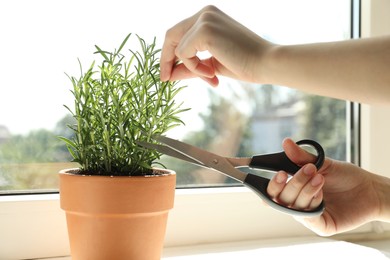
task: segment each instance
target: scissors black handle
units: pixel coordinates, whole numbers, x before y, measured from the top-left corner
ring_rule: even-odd
[[[248,167],[256,168],[273,171],[280,171],[282,170],[292,175],[296,173],[301,167],[290,160],[284,152],[279,153],[260,155],[253,156],[251,161]],[[324,150],[320,144],[313,140],[307,139],[303,139],[295,143],[301,146],[302,145],[307,145],[311,146],[316,150],[317,154],[317,158],[315,163],[314,163],[317,169],[321,168],[324,162],[325,156]]]
[[[250,188],[273,208],[280,211],[291,215],[305,217],[311,217],[321,215],[325,207],[323,200],[317,208],[308,211],[298,210],[279,204],[270,197],[267,192],[267,188],[270,180],[261,176],[250,173],[248,173],[244,181],[245,185]],[[291,161],[284,152],[279,152],[281,153],[254,156],[250,165],[250,167],[276,171],[283,170],[290,174],[295,174],[301,167]],[[321,145],[312,140],[305,139],[297,142],[298,145],[311,145],[317,152],[317,158],[314,164],[319,170],[324,163],[325,155],[324,151]]]
[[[321,215],[324,210],[325,206],[323,200],[318,207],[312,210],[304,211],[306,210],[299,210],[280,204],[276,202],[268,195],[267,190],[268,185],[270,180],[266,178],[256,175],[249,173],[244,181],[245,185],[252,190],[265,201],[268,205],[277,210],[281,212],[286,213],[290,215],[302,217],[312,217]]]

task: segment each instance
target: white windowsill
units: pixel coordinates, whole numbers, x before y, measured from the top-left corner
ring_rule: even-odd
[[[351,243],[324,238],[314,237],[297,237],[299,238],[263,240],[228,243],[199,245],[194,246],[182,247],[165,248],[163,254],[162,260],[188,260],[197,259],[208,260],[223,259],[227,260],[232,259],[244,259],[248,260],[255,259],[298,259],[302,260],[309,259],[369,259],[373,260],[390,259],[390,254],[383,250],[390,249],[389,241],[384,241],[365,246]],[[71,257],[59,257],[57,258],[51,258],[48,260],[71,260]],[[374,248],[376,244],[379,249]],[[382,247],[387,244],[386,248]]]
[[[291,244],[296,244],[300,237],[310,237],[309,242],[323,240],[297,222],[290,216],[278,212],[269,207],[264,206],[260,199],[254,193],[243,187],[229,188],[181,189],[176,191],[175,206],[169,215],[167,231],[164,247],[164,259],[194,259],[189,257],[193,255],[205,254],[211,252],[218,252],[229,255],[248,254],[247,250],[257,254],[260,249],[270,245],[270,241],[280,246],[280,241],[287,241]],[[4,196],[0,197],[0,239],[0,259],[32,259],[46,257],[64,256],[69,255],[69,247],[66,227],[65,214],[59,207],[59,194],[52,194],[48,195]],[[378,235],[384,238],[382,234],[377,234],[376,229],[387,234],[388,228],[377,222],[380,228],[373,229],[373,224],[367,224],[351,232],[362,236],[376,239]],[[172,258],[178,256],[183,258]],[[71,258],[61,258],[66,260]]]

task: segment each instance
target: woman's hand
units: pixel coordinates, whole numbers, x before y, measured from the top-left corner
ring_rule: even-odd
[[[290,45],[280,45],[267,41],[227,15],[214,6],[207,6],[194,15],[180,22],[167,31],[162,49],[160,63],[161,81],[172,81],[196,77],[200,77],[213,86],[217,86],[219,82],[218,75],[230,77],[238,80],[260,84],[268,84],[286,86],[310,93],[324,96],[373,104],[389,104],[390,90],[389,86],[390,78],[388,71],[390,64],[390,36],[379,37],[345,41]],[[199,53],[206,51],[212,56],[201,59]]]
[[[380,186],[388,181],[383,182],[385,178],[370,173],[352,164],[333,160],[326,158],[323,167],[318,171],[312,163],[315,161],[315,156],[307,152],[294,143],[291,139],[286,139],[283,143],[283,147],[290,160],[303,167],[287,182],[287,174],[283,172],[279,172],[270,182],[267,190],[270,196],[280,203],[299,209],[316,209],[323,199],[325,203],[325,210],[321,216],[309,218],[295,218],[307,227],[320,235],[330,235],[353,229],[367,222],[381,218],[383,213],[381,196],[378,192]],[[387,186],[387,192],[389,192],[390,186]]]
[[[273,47],[271,43],[264,40],[254,33],[224,13],[214,6],[207,6],[191,17],[182,21],[167,31],[165,41],[163,47],[160,61],[161,67],[161,80],[165,81],[170,80],[178,80],[195,77],[199,77],[203,79],[213,86],[217,86],[219,81],[217,75],[222,75],[241,80],[253,82],[258,82],[262,72],[257,67],[260,63],[262,54],[264,54],[266,49]],[[201,60],[198,55],[201,51],[208,51],[211,57]]]

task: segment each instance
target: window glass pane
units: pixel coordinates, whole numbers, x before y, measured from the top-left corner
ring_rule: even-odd
[[[255,32],[272,41],[283,44],[289,44],[339,40],[350,38],[350,1],[344,0],[291,0],[189,1],[171,0],[127,1],[116,0],[106,1],[74,0],[60,1],[38,0],[0,1],[0,11],[1,35],[0,47],[2,51],[0,67],[2,78],[0,82],[0,193],[19,192],[39,192],[57,189],[57,173],[60,169],[78,166],[72,163],[64,144],[55,136],[71,134],[65,125],[71,120],[63,104],[72,107],[71,84],[66,74],[79,75],[78,58],[84,64],[89,64],[94,58],[94,44],[110,50],[116,47],[129,32],[136,33],[148,41],[157,36],[157,44],[161,46],[166,30],[181,20],[188,17],[208,4],[214,4]],[[257,85],[222,78],[220,87],[213,89],[197,78],[181,82],[187,87],[178,98],[184,101],[184,106],[193,108],[182,117],[186,125],[172,131],[168,135],[225,156],[250,156],[254,154],[280,151],[283,138],[291,137],[297,140],[303,138],[313,138],[322,143],[328,156],[342,160],[346,160],[346,102],[313,96],[281,86]],[[209,185],[226,185],[232,182],[220,174],[183,163],[175,159],[163,157],[162,162],[169,168],[176,170],[178,177],[178,187]]]

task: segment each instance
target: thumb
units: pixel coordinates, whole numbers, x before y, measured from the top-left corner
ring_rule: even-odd
[[[313,163],[317,160],[315,155],[310,153],[303,149],[298,145],[291,139],[287,138],[283,140],[283,144],[282,145],[285,152],[288,158],[295,163],[300,166],[304,165],[308,163]]]

